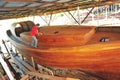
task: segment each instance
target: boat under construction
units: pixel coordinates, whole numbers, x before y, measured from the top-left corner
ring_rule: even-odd
[[[7,34],[11,43],[12,43],[19,52],[19,54],[21,54],[27,58],[30,61],[32,56],[35,62],[35,63],[52,68],[69,69],[81,70],[89,73],[94,74],[105,79],[109,80],[114,77],[119,79],[120,71],[120,35],[120,28],[119,26],[103,27],[105,26],[100,27],[92,26],[69,25],[55,26],[49,26],[39,27],[39,33],[43,33],[41,35],[37,36],[38,40],[38,47],[36,48],[32,47],[31,44],[31,40],[30,31],[34,23],[30,21],[25,21],[27,22],[23,22],[12,24],[15,25],[19,24],[22,26],[15,28],[17,27],[14,27],[7,31]],[[28,25],[30,26],[25,26]]]
[[[0,0],[0,27],[5,27],[0,29],[2,34],[3,30],[2,29],[6,28],[5,32],[4,32],[7,37],[7,40],[1,37],[0,33],[0,38],[1,42],[5,48],[6,52],[2,52],[2,44],[0,44],[0,80],[58,80],[120,80],[120,13],[120,0]],[[34,25],[38,24],[36,23],[40,23],[38,30],[39,35],[35,35],[38,40],[38,47],[31,46],[32,41],[32,37],[30,33]],[[8,20],[5,23],[4,20]]]

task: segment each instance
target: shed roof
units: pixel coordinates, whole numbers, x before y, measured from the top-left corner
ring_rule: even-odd
[[[31,16],[38,15],[49,14],[63,12],[69,10],[69,11],[72,10],[77,9],[76,7],[80,6],[78,7],[81,9],[93,7],[105,5],[109,5],[113,4],[118,3],[120,2],[120,0],[0,0],[0,20],[3,19],[17,18],[30,16],[33,15]]]

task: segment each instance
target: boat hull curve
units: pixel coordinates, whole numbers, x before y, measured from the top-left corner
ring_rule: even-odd
[[[62,34],[66,32],[64,32],[57,34],[55,34],[51,33],[51,35],[48,35],[43,32],[43,35],[38,36],[39,42],[39,47],[37,48],[33,48],[29,45],[28,44],[26,45],[20,40],[19,42],[18,40],[20,39],[14,39],[13,37],[17,38],[9,32],[8,35],[8,36],[10,40],[19,52],[20,54],[24,55],[27,59],[31,60],[31,57],[33,57],[36,63],[46,66],[50,67],[59,68],[65,68],[80,69],[92,72],[102,76],[109,80],[114,78],[114,80],[118,80],[120,79],[119,74],[120,76],[120,35],[119,37],[120,32],[120,28],[111,28],[109,31],[109,28],[105,28],[105,30],[103,31],[98,31],[94,29],[96,28],[90,28],[90,30],[87,30],[89,31],[84,33],[84,32],[80,35],[78,35],[79,32],[76,34],[76,31],[74,34],[75,34],[74,36],[70,34],[69,36],[68,33],[64,35]],[[60,38],[63,37],[61,43],[60,42],[59,38]],[[113,30],[117,30],[118,32],[113,31]],[[22,39],[28,40],[29,43],[29,40],[24,38]],[[56,32],[56,28],[55,31],[51,31],[54,32]],[[100,42],[100,40],[102,41],[104,42]],[[69,39],[67,38],[68,36],[69,38]],[[81,39],[80,41],[78,40]],[[73,42],[71,41],[74,40]],[[42,30],[44,31],[44,29]],[[76,37],[75,39],[75,35]],[[17,40],[18,42],[16,42]],[[72,28],[73,30],[73,27]],[[45,31],[46,32],[48,31]],[[51,32],[48,32],[49,33]],[[104,40],[101,40],[102,39]],[[78,43],[75,43],[76,42]]]

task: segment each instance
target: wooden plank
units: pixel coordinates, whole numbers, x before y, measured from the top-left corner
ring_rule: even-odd
[[[1,54],[0,55],[0,62],[2,65],[6,73],[10,80],[14,80],[14,78],[7,64],[4,60]]]
[[[31,75],[36,76],[40,78],[53,80],[81,80],[79,79],[71,78],[67,78],[54,76],[42,74],[34,72],[29,72],[28,75]]]

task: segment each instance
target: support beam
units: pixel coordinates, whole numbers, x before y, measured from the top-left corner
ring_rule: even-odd
[[[48,25],[49,27],[52,19],[52,13],[51,13]]]
[[[40,16],[43,21],[47,24],[49,23],[41,16]]]
[[[70,12],[68,9],[67,11],[77,23],[80,25],[78,21],[76,19]]]
[[[78,20],[79,24],[81,24],[80,14],[80,10],[78,6],[77,8],[77,12]]]
[[[60,4],[60,2],[54,1],[52,2],[48,1],[36,0],[0,0],[0,1],[9,2],[26,2],[33,3],[37,3],[50,4]]]
[[[93,11],[94,7],[93,7],[86,16],[81,22],[81,25],[83,23],[92,11]]]

